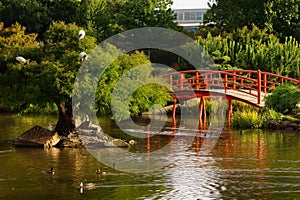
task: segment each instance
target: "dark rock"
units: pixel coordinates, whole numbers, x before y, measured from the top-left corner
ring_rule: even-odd
[[[71,133],[67,136],[60,136],[61,138],[61,142],[57,145],[60,147],[66,147],[75,148],[82,147],[82,142],[80,138],[77,133]]]
[[[270,121],[268,124],[268,128],[274,130],[279,129],[281,125],[280,124],[279,122],[275,121]]]
[[[84,146],[87,146],[92,147],[90,146],[99,147],[129,147],[129,144],[126,142],[120,139],[114,138],[103,132],[101,128],[96,126],[97,125],[92,125],[91,128],[83,129],[78,129],[79,136],[82,141]]]
[[[284,129],[288,127],[290,127],[288,126],[292,123],[289,121],[283,121],[279,124],[281,124],[281,128]]]
[[[295,131],[300,131],[300,124],[295,123],[295,122],[285,120],[280,122],[274,121],[269,121],[267,125],[268,128],[272,130],[278,130],[282,129],[280,130]]]
[[[60,138],[57,132],[51,131],[45,128],[38,126],[34,126],[34,127],[26,131],[14,140],[11,142],[17,147],[40,147],[49,148],[54,146],[59,143],[60,139]]]
[[[22,134],[19,137],[12,141],[12,144],[18,147],[45,147],[49,148],[54,146],[59,147],[67,147],[76,148],[85,146],[118,147],[129,147],[128,143],[120,139],[114,138],[103,132],[100,126],[93,124],[89,121],[83,121],[79,127],[67,136],[59,136],[58,133],[39,126],[35,126]]]

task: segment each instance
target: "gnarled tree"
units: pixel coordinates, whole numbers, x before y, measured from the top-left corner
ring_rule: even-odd
[[[94,38],[87,36],[82,40],[78,40],[78,32],[81,28],[73,24],[66,24],[62,22],[54,22],[45,33],[45,42],[36,42],[37,34],[25,34],[25,28],[18,24],[12,26],[4,29],[2,24],[0,31],[1,48],[0,51],[1,55],[0,62],[2,63],[0,76],[1,88],[1,99],[2,105],[9,105],[13,110],[20,111],[32,105],[44,105],[48,103],[56,104],[59,112],[59,118],[55,130],[61,135],[67,136],[75,128],[72,117],[72,92],[76,74],[82,62],[79,53],[83,51],[88,52],[96,46]],[[28,61],[25,63],[18,63],[15,59],[15,53],[22,56]]]

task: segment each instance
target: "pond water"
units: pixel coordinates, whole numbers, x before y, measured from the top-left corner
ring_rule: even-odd
[[[7,143],[23,132],[35,125],[40,125],[46,127],[56,122],[56,117],[51,116],[37,117],[20,117],[0,114],[0,199],[192,199],[300,199],[300,134],[293,132],[272,132],[257,130],[243,130],[242,134],[238,131],[222,130],[221,136],[216,142],[211,152],[206,155],[201,155],[201,146],[207,140],[211,140],[206,133],[188,129],[174,128],[172,123],[166,123],[160,135],[150,135],[151,137],[137,139],[130,151],[135,152],[145,152],[148,156],[147,162],[151,163],[154,152],[167,144],[168,156],[172,158],[171,165],[167,162],[155,170],[146,170],[136,173],[114,169],[99,161],[86,149],[73,149],[69,148],[61,149],[53,148],[48,150],[29,148],[16,148]],[[115,136],[123,137],[120,129],[109,119],[101,119],[100,123],[105,132]],[[170,135],[171,131],[182,138],[189,137],[189,133],[196,133],[189,148],[185,149],[172,142],[174,135]],[[79,185],[81,181],[94,183],[95,187],[91,190],[79,191]],[[56,170],[54,175],[43,173],[43,170],[50,170],[51,166]],[[96,175],[95,170],[100,167],[106,174]],[[128,131],[144,134],[142,129],[131,129]]]

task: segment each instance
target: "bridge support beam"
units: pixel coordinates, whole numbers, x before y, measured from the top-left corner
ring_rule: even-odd
[[[261,102],[261,72],[259,69],[257,72],[257,95],[258,99],[257,100],[257,104],[260,104]]]
[[[204,97],[201,97],[200,99],[199,108],[199,112],[198,117],[200,126],[202,127],[203,122],[205,125],[206,123],[206,114],[205,101]]]
[[[232,107],[232,100],[230,100],[232,99],[228,100],[228,104],[227,117],[227,121],[229,128],[231,124]]]
[[[173,126],[176,127],[176,113],[177,99],[174,99],[173,107],[172,112],[172,114]]]

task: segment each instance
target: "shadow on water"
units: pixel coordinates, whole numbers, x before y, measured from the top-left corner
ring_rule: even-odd
[[[199,131],[196,124],[194,129],[186,129],[183,121],[180,128],[173,127],[169,118],[164,127],[158,134],[153,134],[148,138],[136,139],[137,143],[133,145],[131,152],[147,152],[150,144],[149,155],[151,159],[151,153],[165,145],[170,144],[170,156],[176,151],[176,157],[172,157],[172,165],[166,163],[165,167],[143,173],[129,173],[116,170],[98,161],[85,149],[61,149],[53,148],[48,150],[27,148],[15,148],[6,142],[13,139],[26,130],[37,124],[46,127],[51,123],[55,123],[56,117],[28,117],[0,116],[0,199],[132,199],[259,199],[269,198],[284,199],[297,199],[300,195],[300,137],[299,133],[279,132],[270,132],[258,130],[244,130],[242,134],[238,131],[223,131],[214,148],[208,155],[200,156],[203,141],[211,139],[205,131]],[[107,133],[116,136],[123,134],[110,119],[101,119],[100,124]],[[178,137],[189,137],[189,133],[194,133],[192,142],[188,149],[181,149],[180,144],[175,144],[171,142],[174,133]],[[80,181],[96,184],[94,188],[80,193],[79,186]],[[135,129],[130,131],[140,134],[147,134],[148,129]],[[52,167],[56,170],[54,175],[41,172],[44,170],[48,171]],[[107,174],[96,175],[95,170],[99,168]],[[186,123],[192,123],[191,119]]]

